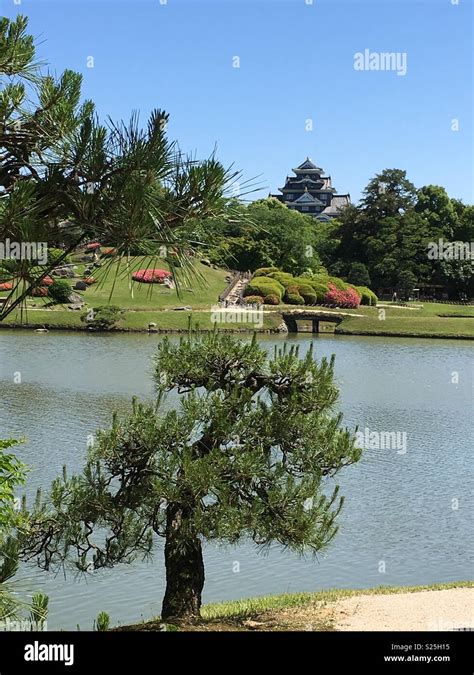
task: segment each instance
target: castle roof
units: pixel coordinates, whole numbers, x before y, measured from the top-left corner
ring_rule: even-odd
[[[294,200],[293,204],[316,205],[322,205],[322,202],[318,199],[312,196],[309,192],[305,191],[300,197],[295,200]]]
[[[300,165],[292,170],[295,174],[302,173],[315,173],[319,174],[323,173],[323,169],[317,166],[307,157],[305,161]]]

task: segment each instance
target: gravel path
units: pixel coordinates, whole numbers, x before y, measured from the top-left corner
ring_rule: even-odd
[[[362,595],[344,599],[335,603],[334,609],[335,629],[341,631],[449,631],[461,628],[470,628],[474,631],[474,588],[454,588],[454,589],[382,595]]]

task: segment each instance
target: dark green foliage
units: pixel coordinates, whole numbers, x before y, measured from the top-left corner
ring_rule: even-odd
[[[366,265],[358,262],[353,262],[350,266],[348,273],[348,281],[352,284],[363,286],[370,286],[371,281]]]
[[[280,300],[278,296],[274,294],[270,294],[264,297],[264,304],[268,305],[272,305],[275,306],[280,304]]]
[[[164,537],[167,584],[161,619],[199,615],[204,575],[201,541],[236,543],[250,539],[263,548],[275,543],[298,552],[323,550],[338,531],[336,521],[342,505],[338,487],[326,482],[361,456],[351,433],[341,428],[341,415],[332,412],[339,396],[334,381],[334,359],[316,362],[311,348],[302,359],[295,347],[279,349],[270,356],[255,340],[245,342],[218,332],[186,337],[177,344],[165,339],[159,345],[154,367],[158,398],[155,404],[133,402],[131,413],[121,418],[115,415],[111,427],[98,433],[82,473],[69,478],[66,473],[54,482],[49,498],[33,510],[22,541],[24,559],[33,557],[45,568],[60,566],[69,558],[81,569],[108,567],[153,553],[155,536]],[[164,396],[171,391],[172,408]]]
[[[65,280],[59,279],[54,281],[52,285],[48,287],[48,294],[52,299],[56,303],[65,303],[69,302],[71,291],[70,284]]]
[[[107,305],[91,309],[81,315],[81,321],[85,322],[89,328],[99,331],[111,330],[116,328],[122,318],[125,311],[119,307],[111,305]]]

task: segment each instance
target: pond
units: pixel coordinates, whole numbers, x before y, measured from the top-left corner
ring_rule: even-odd
[[[298,344],[303,355],[314,338],[316,358],[336,353],[336,376],[341,392],[340,406],[347,427],[406,434],[406,452],[395,449],[366,449],[359,464],[345,470],[336,478],[347,501],[339,520],[340,531],[326,552],[304,559],[276,548],[263,557],[251,543],[228,548],[205,547],[206,580],[204,602],[209,602],[285,592],[310,591],[326,588],[363,588],[381,585],[416,585],[472,578],[473,562],[472,527],[473,497],[472,448],[472,345],[466,341],[362,337],[294,335],[290,337],[266,336],[259,339],[267,349],[286,341]],[[65,463],[70,470],[79,470],[85,457],[88,434],[109,424],[113,410],[127,411],[131,397],[152,398],[151,359],[160,336],[136,334],[98,335],[59,332],[43,334],[26,331],[0,331],[0,437],[25,437],[26,442],[17,453],[31,468],[26,492],[32,497],[39,485],[46,489]],[[90,629],[99,611],[108,611],[113,624],[131,622],[159,614],[164,586],[163,552],[158,547],[153,563],[138,562],[95,573],[87,578],[46,573],[31,566],[23,566],[15,579],[15,589],[22,594],[40,590],[50,596],[49,629]]]

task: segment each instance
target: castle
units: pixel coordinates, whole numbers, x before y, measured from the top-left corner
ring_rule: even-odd
[[[336,189],[331,185],[331,176],[324,176],[324,170],[313,163],[311,159],[307,158],[302,164],[292,170],[296,176],[287,177],[284,188],[278,188],[282,195],[270,195],[276,198],[290,208],[294,209],[321,221],[326,221],[337,216],[339,211],[350,203],[350,194],[336,194]]]

